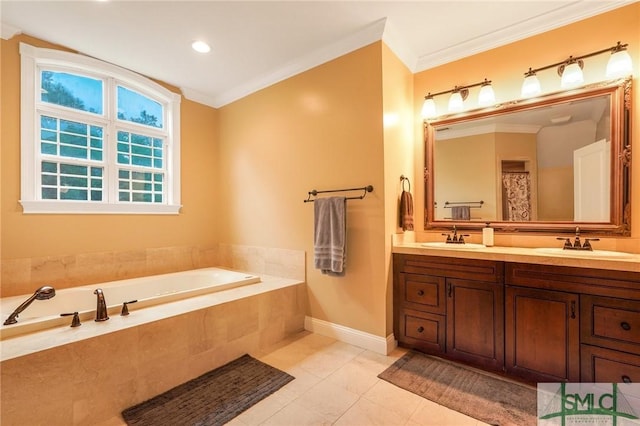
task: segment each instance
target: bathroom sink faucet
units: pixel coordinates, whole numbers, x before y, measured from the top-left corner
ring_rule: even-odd
[[[97,297],[97,304],[95,321],[105,321],[109,319],[107,309],[105,298],[102,290],[103,289],[99,288],[94,291]]]
[[[593,241],[599,241],[599,238],[585,238],[584,243],[581,242],[580,235],[580,231],[579,227],[576,227],[575,234],[575,238],[573,243],[571,243],[570,239],[565,237],[557,237],[558,240],[564,240],[563,250],[582,250],[593,251],[593,248],[590,242]]]
[[[442,235],[447,237],[445,241],[445,243],[452,244],[465,244],[465,242],[464,237],[468,237],[470,235],[466,234],[462,234],[458,235],[457,230],[455,224],[453,227],[453,232],[452,234],[442,233]]]

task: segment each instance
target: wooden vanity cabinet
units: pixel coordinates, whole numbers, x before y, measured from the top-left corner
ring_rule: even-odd
[[[504,286],[500,283],[447,278],[447,328],[446,351],[448,357],[470,363],[488,369],[502,371],[504,364]]]
[[[506,293],[506,372],[536,381],[611,382],[640,381],[640,273],[611,270],[517,263],[507,263],[505,267]]]
[[[602,269],[403,254],[395,253],[394,259],[394,333],[400,345],[490,370],[502,371],[530,382],[640,382],[640,273]]]
[[[536,382],[554,382],[565,381],[578,382],[580,378],[580,355],[578,307],[579,296],[572,293],[511,286],[506,287],[506,338],[505,342],[506,348],[505,366],[506,372]]]
[[[587,295],[581,297],[581,358],[582,381],[593,382],[640,383],[640,301]]]
[[[504,361],[504,303],[503,266],[501,262],[416,255],[394,254],[394,273],[395,277],[394,294],[394,333],[402,346],[473,364],[487,369],[502,370]]]

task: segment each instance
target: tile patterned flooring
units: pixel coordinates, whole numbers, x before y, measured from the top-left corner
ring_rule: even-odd
[[[307,332],[302,332],[268,350],[251,355],[294,376],[295,380],[229,422],[228,426],[274,425],[281,426],[329,425],[344,426],[392,426],[396,425],[413,426],[486,426],[482,422],[434,403],[395,386],[376,376],[405,353],[406,349],[398,348],[387,356],[382,355],[323,336]],[[104,425],[114,426],[123,424],[121,419],[114,419]]]

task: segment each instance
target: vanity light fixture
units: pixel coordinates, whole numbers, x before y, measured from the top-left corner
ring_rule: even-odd
[[[576,57],[570,56],[567,60],[542,67],[534,69],[530,68],[525,74],[525,78],[522,86],[521,93],[521,97],[528,97],[535,96],[541,93],[541,87],[536,75],[537,72],[557,67],[558,74],[561,78],[561,87],[564,89],[578,86],[584,82],[584,78],[582,70],[584,66],[583,59],[610,52],[611,56],[606,67],[606,78],[612,78],[623,77],[632,73],[632,61],[630,56],[627,51],[628,44],[622,44],[618,41],[616,45],[611,47],[580,56]]]
[[[424,119],[430,119],[437,116],[437,110],[433,97],[451,93],[448,104],[448,112],[452,113],[461,112],[464,108],[464,102],[467,98],[469,94],[469,89],[474,87],[481,86],[478,98],[478,104],[483,107],[495,104],[495,94],[491,85],[491,81],[485,78],[483,82],[462,86],[455,86],[454,89],[435,93],[428,93],[424,101],[421,114]]]
[[[558,72],[561,76],[561,87],[564,89],[574,87],[579,85],[584,82],[584,76],[582,70],[584,64],[582,60],[575,60],[571,55],[566,64],[559,66]]]
[[[525,79],[522,86],[521,91],[521,96],[526,97],[535,96],[541,93],[541,86],[536,74],[537,73],[530,68],[529,67],[529,71],[525,75]]]
[[[489,106],[495,104],[495,94],[492,87],[490,82],[486,79],[481,85],[480,91],[478,97],[478,104],[481,106]]]
[[[606,77],[611,78],[625,76],[630,74],[632,70],[632,60],[626,48],[627,45],[621,45],[619,41],[616,46],[612,50],[612,55],[607,63],[606,72]]]

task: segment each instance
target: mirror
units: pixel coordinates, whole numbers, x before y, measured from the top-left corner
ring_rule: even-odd
[[[425,229],[457,227],[461,229],[483,228],[487,222],[498,231],[515,232],[530,231],[575,232],[575,228],[605,235],[630,236],[630,100],[631,78],[595,84],[572,90],[503,104],[497,106],[439,118],[425,123]]]

